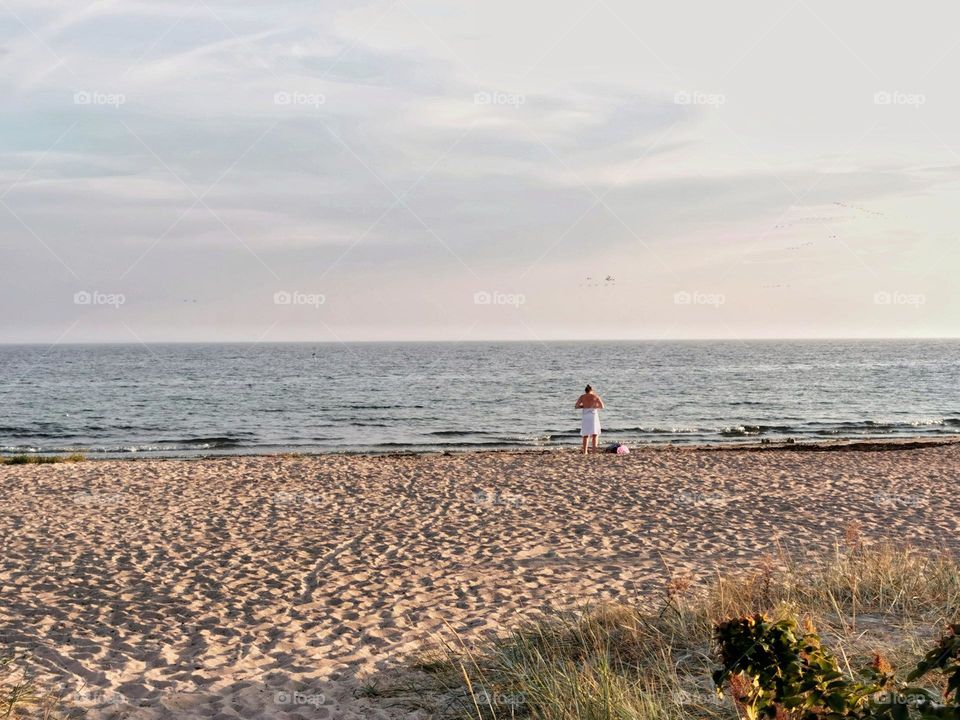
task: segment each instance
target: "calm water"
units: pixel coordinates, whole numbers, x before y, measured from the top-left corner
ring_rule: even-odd
[[[173,455],[280,451],[372,451],[560,446],[578,442],[579,418],[572,405],[586,382],[592,382],[608,404],[602,415],[605,441],[694,443],[756,441],[762,438],[865,438],[948,435],[960,432],[960,341],[729,342],[652,343],[294,344],[72,346],[0,346],[0,452],[61,452],[78,448],[91,453]]]

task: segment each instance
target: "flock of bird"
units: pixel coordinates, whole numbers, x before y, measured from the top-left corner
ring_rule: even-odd
[[[819,216],[805,216],[792,222],[777,224],[773,229],[784,229],[800,224],[825,223],[842,219],[837,217]],[[614,285],[616,281],[612,275],[607,275],[602,279],[588,276],[580,283],[578,287],[608,287]],[[883,217],[887,215],[879,211],[872,210],[851,204],[837,201],[832,204],[840,207],[876,217]],[[785,247],[789,251],[795,251],[814,246],[815,242],[810,240]],[[790,284],[782,283],[765,283],[760,287],[769,289],[782,288],[789,288]],[[839,236],[835,233],[827,236],[827,240],[836,240]]]
[[[616,279],[611,275],[606,275],[604,279],[595,279],[589,276],[585,278],[585,281],[580,283],[579,287],[608,287],[613,285],[616,283]]]
[[[874,216],[883,217],[887,214],[877,211],[868,209],[858,206],[841,202],[836,202],[833,204],[842,207],[858,211],[862,213]]]

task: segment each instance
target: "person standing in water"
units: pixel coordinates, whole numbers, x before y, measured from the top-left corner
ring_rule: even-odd
[[[582,409],[582,423],[581,427],[582,447],[582,454],[586,455],[588,451],[588,439],[592,441],[594,451],[598,450],[598,441],[601,430],[599,416],[599,410],[604,409],[604,404],[602,400],[593,390],[592,386],[588,384],[585,389],[584,394],[580,396],[576,402],[575,409]]]

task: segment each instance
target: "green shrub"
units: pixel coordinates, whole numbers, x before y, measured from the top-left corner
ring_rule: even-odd
[[[945,697],[937,688],[910,685],[897,680],[894,669],[880,656],[855,679],[842,673],[837,659],[825,648],[811,625],[801,631],[792,618],[775,621],[761,614],[731,620],[718,624],[715,632],[722,667],[714,673],[714,680],[720,690],[726,686],[738,707],[747,719],[770,718],[778,720],[864,720],[873,719],[894,720],[951,718],[960,719],[960,706],[957,702],[960,691],[960,625],[950,625],[949,630],[908,676],[908,682],[920,680],[936,669],[947,677]]]

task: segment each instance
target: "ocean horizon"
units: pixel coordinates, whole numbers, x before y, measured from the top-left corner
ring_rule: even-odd
[[[815,440],[930,438],[960,435],[960,339],[813,340],[488,341],[454,342],[407,341],[325,342],[0,345],[0,399],[6,412],[0,431],[0,450],[3,454],[80,452],[103,457],[172,457],[290,452],[418,452],[569,447],[579,441],[579,417],[572,405],[586,383],[593,383],[608,407],[601,413],[603,442],[686,445]]]

